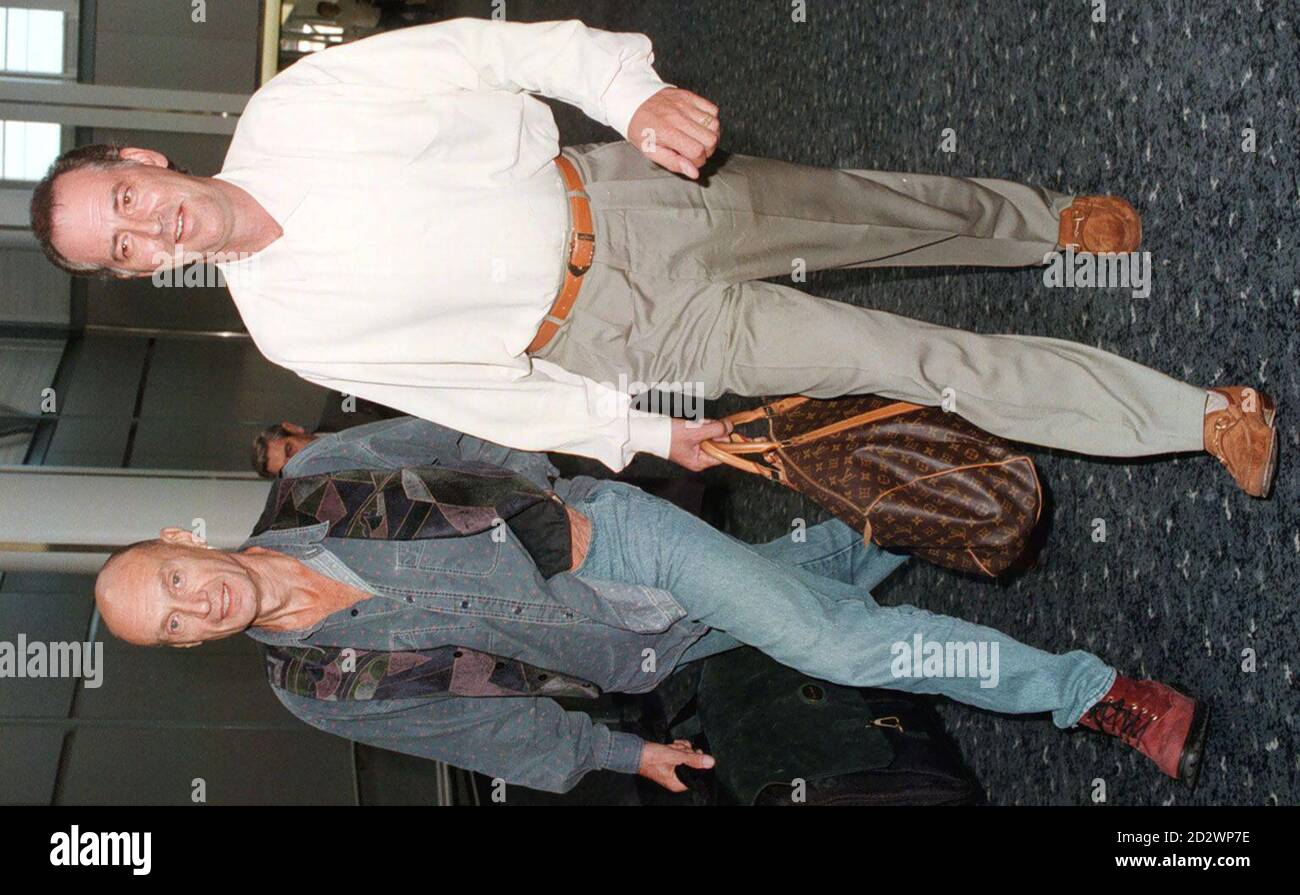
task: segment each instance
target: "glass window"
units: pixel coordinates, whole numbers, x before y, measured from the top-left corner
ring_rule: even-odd
[[[0,6],[0,71],[60,75],[65,72],[65,13],[60,11],[4,6]]]
[[[39,181],[60,153],[61,141],[61,129],[57,123],[19,121],[2,121],[0,125],[0,180],[11,181]]]

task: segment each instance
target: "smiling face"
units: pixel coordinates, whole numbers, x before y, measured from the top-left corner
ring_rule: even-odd
[[[108,627],[118,637],[139,645],[189,646],[238,634],[251,626],[257,618],[262,598],[257,581],[234,554],[182,542],[159,540],[140,545],[112,559],[99,574],[95,588],[96,603]]]
[[[129,163],[105,168],[87,166],[59,176],[53,190],[52,245],[73,264],[106,267],[125,274],[140,276],[177,266],[186,255],[226,252],[235,231],[236,210],[229,196],[210,178],[194,176],[167,169],[167,158],[147,150],[126,149],[121,154]]]

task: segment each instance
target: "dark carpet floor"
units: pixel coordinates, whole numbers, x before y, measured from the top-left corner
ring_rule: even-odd
[[[822,165],[1000,177],[1076,192],[1124,194],[1141,210],[1155,278],[1149,298],[1134,299],[1127,290],[1045,289],[1039,271],[844,271],[811,276],[805,288],[815,294],[972,330],[1047,335],[1098,345],[1197,384],[1258,384],[1282,406],[1283,460],[1274,495],[1267,503],[1243,496],[1216,463],[1200,455],[1127,464],[1040,453],[1040,470],[1053,495],[1048,538],[1037,568],[1008,584],[978,583],[916,562],[886,586],[879,597],[971,619],[1052,651],[1087,648],[1128,673],[1182,682],[1213,703],[1211,747],[1200,787],[1193,795],[1158,775],[1142,757],[1094,734],[1059,732],[1045,717],[1009,718],[945,703],[943,718],[995,804],[1084,804],[1102,778],[1111,804],[1226,803],[1269,804],[1300,802],[1300,694],[1296,679],[1300,556],[1299,481],[1292,470],[1300,408],[1300,298],[1295,251],[1300,199],[1296,153],[1300,10],[1293,4],[1260,0],[1110,0],[1105,23],[1091,22],[1092,0],[961,2],[808,0],[808,22],[794,25],[787,0],[719,2],[517,2],[510,18],[582,18],[593,26],[646,32],[654,41],[660,75],[721,105],[727,150]],[[756,541],[786,533],[793,517],[822,518],[810,504],[740,475],[709,473],[729,485],[728,529]],[[610,138],[580,115],[562,114],[565,143]],[[957,153],[939,151],[943,128],[956,131]],[[1094,519],[1106,520],[1107,540],[1092,540]],[[1255,152],[1242,150],[1245,128],[1255,130]]]

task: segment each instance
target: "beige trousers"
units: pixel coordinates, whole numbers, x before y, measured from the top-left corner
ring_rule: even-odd
[[[755,396],[801,394],[822,398],[865,392],[927,405],[942,404],[988,431],[1013,440],[1096,455],[1132,456],[1201,449],[1205,391],[1123,358],[1082,344],[1042,337],[974,334],[816,297],[762,279],[827,268],[926,265],[1037,265],[1055,248],[1059,213],[1072,201],[1068,196],[1005,181],[819,168],[737,155],[722,159],[700,183],[675,175],[648,161],[628,142],[569,147],[563,151],[578,166],[591,201],[596,239],[595,262],[584,281],[577,304],[559,334],[536,355],[599,382],[683,384],[709,399],[725,393]]]

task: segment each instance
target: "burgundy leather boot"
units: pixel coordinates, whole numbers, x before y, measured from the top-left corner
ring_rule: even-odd
[[[1194,788],[1200,771],[1209,713],[1208,706],[1173,688],[1152,680],[1136,680],[1118,675],[1111,688],[1078,722],[1080,726],[1115,736],[1153,761],[1163,773]]]

